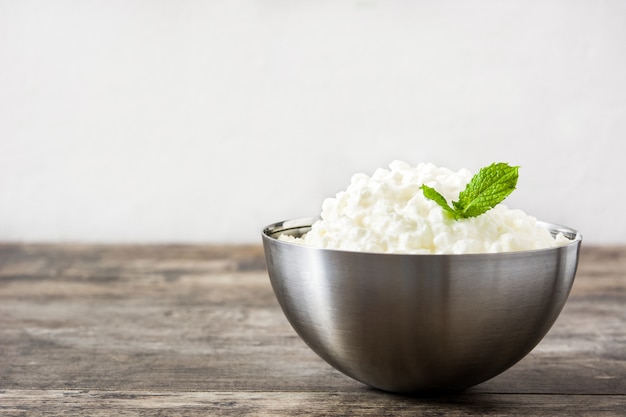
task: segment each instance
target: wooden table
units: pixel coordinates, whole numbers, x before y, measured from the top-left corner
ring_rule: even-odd
[[[549,334],[532,353],[504,374],[460,394],[428,397],[394,395],[371,389],[335,371],[307,348],[290,327],[273,297],[260,246],[148,246],[32,245],[4,244],[0,246],[0,416],[43,415],[134,415],[301,416],[305,415],[396,416],[432,415],[441,416],[490,415],[559,416],[626,416],[626,247],[583,247],[576,281],[568,303]]]

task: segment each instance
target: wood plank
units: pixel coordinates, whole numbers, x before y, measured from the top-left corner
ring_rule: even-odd
[[[231,296],[231,304],[215,298],[215,293],[200,286],[189,289],[168,282],[171,291],[166,291],[157,299],[151,297],[129,300],[110,295],[108,289],[99,292],[68,290],[61,283],[55,288],[59,293],[82,294],[80,301],[71,301],[72,308],[66,307],[69,302],[66,298],[38,297],[35,301],[1,300],[0,323],[0,387],[123,389],[166,389],[172,386],[183,386],[192,389],[267,389],[270,383],[273,389],[359,389],[360,385],[344,377],[316,357],[296,336],[280,312],[260,276]],[[573,299],[550,333],[531,355],[502,375],[479,386],[491,392],[504,392],[626,393],[626,362],[623,336],[613,335],[626,321],[620,318],[618,305],[605,303],[594,312],[600,320],[591,320],[587,304]],[[252,296],[257,303],[270,297],[270,306],[250,305]],[[181,295],[181,289],[197,294],[193,302]],[[160,292],[153,285],[147,292]]]
[[[191,414],[217,405],[222,415],[234,415],[248,409],[259,415],[270,415],[274,412],[319,414],[338,409],[364,415],[380,415],[383,406],[392,414],[399,415],[407,403],[370,389],[338,373],[310,351],[291,329],[272,294],[260,246],[165,245],[161,246],[40,245],[0,244],[0,411],[30,414],[37,407],[76,407],[98,416],[98,407],[113,402],[129,415],[144,414],[153,406],[175,412],[179,406]],[[410,403],[412,410],[427,413],[431,408],[447,415],[466,415],[477,410],[479,400],[491,415],[502,415],[523,406],[525,415],[551,415],[550,411],[587,410],[589,415],[607,415],[623,408],[626,389],[626,247],[584,247],[572,295],[554,328],[531,354],[505,373],[458,396],[441,400],[441,408]],[[466,408],[444,408],[459,403]],[[311,401],[313,410],[302,409]]]
[[[0,389],[24,387],[40,389],[58,388],[125,389],[168,389],[176,385],[191,389],[255,389],[274,376],[280,387],[309,386],[307,382],[313,380],[317,386],[360,387],[321,361],[297,337],[280,311],[265,272],[260,247],[125,247],[71,247],[28,246],[4,248],[0,270]]]
[[[525,394],[504,396],[491,394],[462,395],[434,397],[413,397],[392,395],[372,390],[361,392],[322,392],[314,391],[290,393],[245,391],[209,392],[166,392],[136,391],[131,393],[116,391],[0,390],[0,414],[9,416],[28,415],[67,416],[108,416],[112,415],[125,416],[235,416],[250,415],[262,417],[291,416],[370,416],[374,417],[395,416],[444,416],[452,417],[477,415],[488,416],[540,416],[565,415],[573,417],[580,416],[623,416],[623,411],[626,407],[626,396],[562,395],[529,395]]]

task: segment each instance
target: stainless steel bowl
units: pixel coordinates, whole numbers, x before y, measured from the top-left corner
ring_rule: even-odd
[[[282,233],[300,236],[308,231],[315,218],[306,218],[275,223],[264,229],[262,235],[268,272],[275,295],[291,325],[309,347],[331,365],[348,376],[378,389],[395,392],[410,392],[464,389],[498,375],[519,361],[537,345],[556,320],[565,303],[574,280],[582,236],[568,227],[545,224],[553,233],[562,232],[574,241],[566,246],[540,250],[486,254],[440,255],[385,254],[334,250],[310,247],[278,240],[277,236]]]

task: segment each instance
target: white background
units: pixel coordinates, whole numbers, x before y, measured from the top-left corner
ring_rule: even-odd
[[[322,200],[345,188],[355,172],[369,173],[397,158],[415,164],[428,160],[455,170],[480,167],[499,160],[521,166],[518,188],[505,203],[540,218],[579,229],[589,244],[626,243],[626,178],[624,161],[626,133],[626,2],[618,0],[431,1],[157,0],[0,0],[0,241],[167,242],[260,242],[261,227],[276,221],[319,214]]]

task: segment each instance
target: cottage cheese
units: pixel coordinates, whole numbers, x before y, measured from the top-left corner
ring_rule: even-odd
[[[467,219],[453,220],[434,202],[424,197],[420,185],[425,184],[436,189],[450,202],[456,199],[474,174],[464,169],[456,172],[425,162],[415,167],[401,161],[393,161],[387,169],[380,168],[371,176],[360,174],[354,175],[348,188],[323,202],[320,220],[313,224],[311,230],[300,238],[284,235],[280,239],[311,246],[345,250],[390,253],[455,253],[487,253],[539,249],[562,245],[571,242],[560,233],[555,239],[548,230],[537,223],[537,219],[519,210],[512,210],[501,204],[480,216]]]

